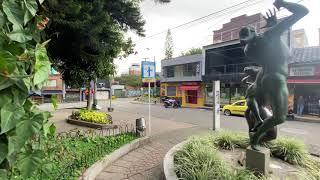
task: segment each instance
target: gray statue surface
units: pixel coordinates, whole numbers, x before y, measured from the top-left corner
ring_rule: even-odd
[[[245,27],[240,30],[240,42],[245,45],[244,50],[246,57],[260,65],[261,69],[246,68],[245,72],[248,76],[242,81],[249,82],[248,79],[255,77],[255,80],[248,87],[246,96],[248,107],[246,114],[247,121],[249,126],[250,143],[252,148],[259,151],[259,144],[276,138],[276,126],[285,122],[288,109],[288,94],[287,83],[288,67],[287,63],[289,56],[289,50],[285,43],[281,42],[281,35],[286,31],[294,24],[303,17],[308,14],[308,9],[299,4],[287,2],[283,0],[275,0],[274,5],[278,10],[281,8],[285,8],[293,14],[283,19],[281,22],[277,23],[276,10],[273,11],[269,10],[269,15],[267,12],[265,19],[267,23],[264,28],[268,28],[263,34],[258,35],[253,27]],[[268,115],[266,108],[267,106],[271,107],[272,114]]]

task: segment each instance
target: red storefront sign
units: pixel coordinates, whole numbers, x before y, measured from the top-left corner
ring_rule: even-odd
[[[199,86],[190,86],[182,85],[184,86],[180,86],[179,89],[180,90],[197,90],[201,87]]]
[[[289,79],[288,78],[287,83],[292,84],[320,84],[320,79]]]

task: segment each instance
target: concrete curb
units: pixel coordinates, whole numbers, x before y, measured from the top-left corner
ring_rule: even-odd
[[[306,118],[300,117],[295,116],[294,120],[290,120],[293,121],[303,122],[314,123],[320,123],[320,120],[311,120]]]
[[[104,158],[98,161],[88,168],[79,178],[79,180],[94,180],[103,170],[104,169],[112,163],[114,162],[121,157],[132,151],[149,143],[150,143],[150,137],[144,137],[133,141],[128,144],[125,145],[110,154],[106,155]]]
[[[187,141],[184,141],[176,145],[167,152],[164,158],[163,163],[164,172],[165,178],[167,180],[177,180],[179,179],[176,174],[174,164],[174,157],[175,153],[183,147]]]
[[[115,129],[119,127],[117,125],[109,124],[101,124],[89,122],[80,120],[74,119],[69,116],[66,121],[68,122],[66,123],[74,124],[80,126],[88,127],[93,128],[111,129]]]
[[[150,103],[142,102],[134,101],[130,101],[131,104],[140,104],[147,105]],[[155,104],[152,102],[151,101],[150,105],[161,105],[161,103],[157,103]]]

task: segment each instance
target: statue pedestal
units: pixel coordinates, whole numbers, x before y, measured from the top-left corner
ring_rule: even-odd
[[[254,171],[255,175],[265,175],[269,172],[268,171],[270,156],[270,149],[263,147],[259,147],[260,151],[253,150],[250,145],[246,150],[246,168],[250,170]]]

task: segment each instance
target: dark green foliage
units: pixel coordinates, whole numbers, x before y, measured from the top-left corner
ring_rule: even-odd
[[[131,86],[136,87],[140,87],[142,86],[142,82],[141,75],[130,75],[124,74],[119,77],[115,77],[114,80],[119,82],[119,84]]]
[[[103,79],[114,73],[114,67],[113,60],[120,56],[125,56],[133,52],[132,40],[124,38],[124,33],[128,30],[134,31],[139,35],[144,35],[143,26],[145,23],[141,16],[139,8],[139,1],[133,0],[114,0],[110,1],[100,0],[89,1],[85,0],[49,0],[45,2],[45,12],[51,21],[49,28],[45,30],[47,36],[52,42],[48,49],[49,55],[52,59],[53,64],[62,72],[63,77],[67,84],[80,87],[85,82],[89,82],[97,77]]]
[[[202,48],[191,48],[191,49],[185,52],[183,52],[182,51],[181,56],[187,56],[197,54],[202,54]]]
[[[173,56],[173,40],[172,35],[170,29],[168,29],[165,41],[165,59],[171,59]]]
[[[53,138],[43,144],[46,148],[46,154],[45,154],[41,169],[32,174],[32,177],[27,179],[28,180],[49,179],[47,180],[56,179],[77,179],[85,169],[89,167],[97,161],[104,157],[104,156],[113,152],[113,151],[130,142],[136,138],[136,136],[130,133],[124,134],[115,136],[101,137],[73,137]],[[20,176],[17,174],[12,174],[12,176],[17,176],[20,180]],[[27,163],[31,164],[33,161],[28,161]]]
[[[48,78],[50,70],[50,64],[46,49],[47,42],[41,42],[40,33],[46,25],[47,21],[45,17],[38,14],[39,8],[43,0],[0,0],[0,180],[7,179],[8,174],[18,170],[23,178],[27,178],[36,170],[41,166],[42,158],[44,154],[43,149],[38,142],[45,141],[48,135],[50,126],[47,125],[49,113],[40,111],[28,98],[29,91],[38,91],[46,82]]]

